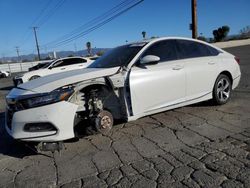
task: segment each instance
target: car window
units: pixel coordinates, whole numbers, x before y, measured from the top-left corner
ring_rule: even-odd
[[[61,60],[59,60],[55,62],[52,67],[54,68],[57,67],[61,67],[63,63],[63,61]]]
[[[114,67],[127,66],[129,63],[138,53],[147,43],[145,42],[141,42],[143,43],[135,43],[117,47],[112,49],[108,51],[101,57],[94,61],[88,68],[109,68]]]
[[[219,54],[218,50],[215,49],[204,44],[197,42],[186,40],[177,40],[177,52],[179,59],[190,58],[202,57],[206,56],[210,56],[217,55]]]
[[[53,65],[54,69],[55,67],[59,67],[71,65],[82,63],[86,63],[87,61],[87,60],[80,58],[70,58],[72,59],[68,59],[60,60]]]
[[[73,64],[86,63],[88,61],[86,59],[78,58],[76,59],[74,59],[76,60],[71,63]]]
[[[143,53],[143,57],[147,55],[154,55],[160,57],[160,61],[158,62],[163,62],[172,60],[176,60],[177,58],[176,50],[175,45],[175,40],[167,40],[165,41],[161,41],[154,44],[146,50],[144,54]]]
[[[221,52],[214,48],[209,46],[207,46],[207,47],[210,52],[212,56],[217,56],[220,52],[221,54]]]
[[[96,60],[100,57],[91,57],[90,60]]]

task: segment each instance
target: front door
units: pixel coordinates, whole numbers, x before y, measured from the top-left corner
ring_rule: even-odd
[[[185,100],[185,72],[184,65],[181,61],[177,60],[175,48],[175,40],[166,40],[154,44],[144,51],[146,52],[141,56],[143,57],[147,55],[154,55],[160,57],[160,61],[156,64],[148,65],[139,65],[137,62],[132,68],[129,75],[129,82],[131,98],[132,111],[134,116],[141,116],[153,113],[162,109],[169,106],[186,101]]]

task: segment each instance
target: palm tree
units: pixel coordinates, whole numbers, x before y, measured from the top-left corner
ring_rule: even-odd
[[[147,32],[143,31],[142,32],[143,39],[147,38],[146,37],[146,33]]]
[[[91,42],[87,42],[86,45],[89,57],[90,55],[91,57]]]

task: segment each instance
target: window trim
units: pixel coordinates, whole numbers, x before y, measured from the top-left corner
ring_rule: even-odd
[[[143,59],[144,55],[148,49],[155,45],[156,45],[162,42],[173,41],[174,43],[174,49],[176,57],[177,58],[173,60],[169,60],[161,61],[160,59],[159,63],[161,64],[163,62],[175,61],[179,60],[177,52],[176,43],[176,39],[165,39],[163,40],[157,41],[151,44],[145,49],[143,51],[135,62],[134,65],[138,64],[138,62],[142,57]],[[153,55],[152,53],[151,55]]]
[[[183,49],[181,44],[177,43],[180,41],[183,41],[193,43],[206,47],[206,49],[209,53],[210,55],[201,56],[189,57],[180,57],[182,56],[180,51],[179,54],[177,49],[177,55],[179,60],[191,59],[195,58],[210,57],[215,57],[219,55],[221,52],[222,54],[222,52],[213,47],[198,41],[189,40],[185,39],[176,39],[176,43],[177,47],[181,48],[180,49],[182,48]],[[217,51],[218,53],[217,55],[213,55],[213,54],[209,48],[211,48]]]

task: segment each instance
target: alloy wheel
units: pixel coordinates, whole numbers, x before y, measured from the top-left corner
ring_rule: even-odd
[[[219,100],[223,102],[228,100],[228,99],[230,95],[230,85],[229,80],[228,80],[224,78],[223,78],[218,82],[217,87],[217,96]]]

